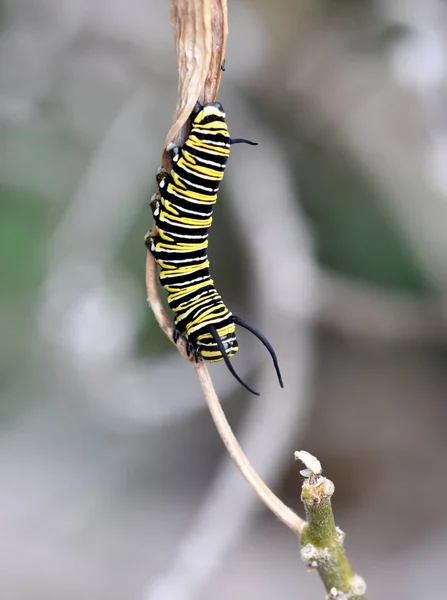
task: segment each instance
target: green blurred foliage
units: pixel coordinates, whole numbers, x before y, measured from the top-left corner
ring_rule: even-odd
[[[417,293],[427,292],[430,287],[418,265],[410,247],[402,234],[395,226],[390,216],[385,213],[379,197],[373,188],[349,162],[329,145],[324,145],[317,143],[307,144],[295,156],[301,200],[313,225],[317,243],[317,252],[321,263],[336,271],[383,286],[398,288]]]
[[[30,330],[34,326],[32,316],[40,284],[45,274],[45,258],[48,217],[47,204],[40,199],[5,189],[0,189],[0,281],[2,281],[0,299],[0,328],[2,340],[0,347],[0,381],[7,382],[23,365],[28,355],[30,334]]]
[[[293,175],[297,190],[296,198],[306,213],[316,241],[316,252],[320,263],[336,272],[375,284],[421,294],[431,291],[426,278],[404,236],[390,216],[384,211],[378,189],[360,173],[359,167],[341,152],[334,137],[328,132],[309,126],[306,106],[298,107],[281,98],[275,111],[268,99],[251,99],[259,115],[270,128],[287,153],[290,171]],[[298,112],[302,120],[296,129],[291,131],[289,116],[292,111]]]

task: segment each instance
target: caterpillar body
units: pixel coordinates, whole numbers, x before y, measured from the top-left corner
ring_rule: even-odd
[[[144,242],[160,267],[159,279],[168,294],[167,302],[175,315],[173,339],[176,343],[181,335],[186,338],[188,355],[192,353],[197,361],[200,357],[209,362],[224,361],[232,374],[250,392],[259,395],[242,381],[233,368],[230,359],[239,350],[235,325],[239,325],[247,329],[260,339],[271,355],[281,388],[283,384],[276,355],[271,345],[262,333],[229,311],[215,287],[210,274],[207,251],[209,230],[212,223],[213,206],[216,202],[219,185],[223,178],[232,143],[256,144],[245,139],[231,139],[226,124],[226,115],[220,102],[203,105],[197,104],[191,116],[191,131],[182,148],[171,144],[167,148],[172,158],[172,169],[170,173],[161,172],[157,175],[158,191],[150,200],[155,223],[155,232],[147,234]]]

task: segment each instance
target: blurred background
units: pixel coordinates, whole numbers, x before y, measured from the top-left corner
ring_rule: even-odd
[[[208,414],[191,367],[183,362],[159,329],[145,301],[143,235],[153,225],[148,200],[155,190],[154,177],[176,104],[177,74],[167,0],[0,0],[0,271],[1,275],[0,348],[0,598],[7,600],[198,600],[297,598],[321,600],[325,593],[316,573],[306,573],[296,538],[263,507],[227,457]],[[416,599],[433,597],[443,588],[447,560],[446,465],[447,219],[447,4],[440,0],[247,0],[229,3],[230,37],[220,96],[232,135],[259,141],[258,148],[235,146],[221,191],[211,238],[212,273],[229,307],[261,329],[275,346],[283,372],[286,389],[280,390],[269,358],[254,338],[243,333],[235,367],[263,395],[251,398],[219,363],[211,371],[229,419],[251,461],[280,497],[301,514],[299,465],[293,463],[293,450],[304,449],[317,455],[336,487],[334,507],[354,569],[366,578],[370,598]]]

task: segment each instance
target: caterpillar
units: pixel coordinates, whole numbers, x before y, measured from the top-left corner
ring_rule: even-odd
[[[209,232],[212,222],[213,207],[216,202],[219,185],[223,177],[232,144],[240,143],[257,144],[244,139],[231,139],[226,124],[226,116],[221,103],[210,103],[203,106],[197,103],[191,115],[191,132],[182,147],[171,144],[166,148],[172,159],[172,168],[170,173],[160,171],[157,175],[158,191],[152,196],[150,204],[155,222],[155,233],[148,233],[145,238],[146,245],[160,267],[159,278],[161,284],[168,293],[168,304],[175,315],[173,339],[176,344],[181,335],[186,339],[188,356],[192,353],[196,361],[201,357],[210,363],[224,360],[231,374],[251,393],[260,395],[244,382],[235,371],[230,361],[239,348],[236,336],[236,324],[246,329],[261,341],[271,355],[280,386],[284,387],[275,351],[270,343],[260,331],[229,311],[215,287],[209,271],[210,264],[207,253]]]

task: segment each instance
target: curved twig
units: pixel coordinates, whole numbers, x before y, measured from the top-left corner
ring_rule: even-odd
[[[250,404],[237,430],[237,439],[247,455],[255,460],[258,473],[271,489],[281,478],[297,436],[306,423],[306,413],[309,406],[313,350],[311,321],[314,293],[314,265],[309,233],[294,201],[296,192],[288,175],[283,153],[264,126],[250,116],[250,109],[233,85],[224,106],[231,117],[231,124],[235,131],[249,131],[260,144],[256,151],[244,153],[244,160],[232,160],[225,187],[229,192],[227,209],[234,213],[234,220],[244,233],[244,255],[250,265],[249,283],[253,301],[250,316],[263,331],[267,327],[269,335],[274,332],[275,348],[281,356],[281,367],[287,380],[285,390],[280,390],[269,365],[260,371],[257,382],[263,394]],[[217,567],[246,532],[251,523],[258,504],[256,498],[228,460],[223,459],[189,530],[182,539],[169,566],[148,588],[146,600],[184,600],[196,597],[199,589],[216,574]],[[297,290],[292,304],[284,305],[283,282],[266,265],[269,253],[263,242],[268,237],[257,233],[266,231],[276,240],[275,257],[279,263],[286,259],[301,268],[291,271],[287,284]],[[269,185],[273,185],[276,196],[274,223],[269,214]],[[171,596],[173,587],[182,591],[178,596]],[[228,72],[228,83],[232,84],[232,72]],[[210,532],[210,523],[220,523]],[[281,407],[274,400],[277,394]],[[242,359],[252,354],[244,352]],[[255,218],[256,227],[250,226]],[[250,187],[247,194],[247,181]]]
[[[232,458],[240,471],[263,502],[283,523],[296,533],[300,535],[305,524],[305,521],[295,513],[280,500],[264,482],[256,472],[244,454],[232,431],[223,411],[217,395],[214,388],[210,375],[205,362],[195,364],[195,369],[209,409],[219,434]]]
[[[191,79],[194,68],[203,82],[200,97],[205,102],[215,101],[220,81],[220,69],[228,31],[227,22],[226,0],[208,0],[203,4],[188,0],[182,0],[172,3],[172,14],[178,54],[184,46],[194,45],[200,37],[203,41],[203,48],[200,52],[201,63],[198,69],[194,59],[190,64],[179,56],[179,93],[184,92],[187,100],[179,101],[179,106],[189,106],[194,98],[186,84]],[[194,366],[208,406],[217,429],[229,453],[244,476],[257,494],[276,516],[295,532],[299,534],[304,524],[302,519],[281,502],[257,474],[242,451],[225,417],[206,365],[203,361],[198,361]],[[172,323],[163,306],[158,293],[157,270],[156,262],[150,252],[146,254],[146,282],[147,298],[158,323],[169,339],[173,341],[173,330]],[[191,361],[186,352],[186,344],[182,341],[179,345],[179,351],[185,359]],[[180,120],[185,118],[185,110],[179,108],[175,127],[181,124]],[[176,135],[180,142],[184,141],[186,133],[184,126]],[[219,14],[219,21],[216,26],[214,18]],[[210,33],[210,23],[214,24]],[[186,8],[191,12],[185,13]]]
[[[225,416],[204,360],[193,364],[207,404],[219,434],[233,460],[254,491],[272,512],[285,524],[296,533],[300,535],[305,522],[281,501],[262,480],[251,465],[239,445]],[[152,256],[148,251],[146,263],[146,285],[148,302],[154,313],[156,320],[168,338],[172,340],[172,334],[173,330],[172,323],[164,308],[158,293],[157,274],[157,266]],[[180,353],[189,361],[183,341],[179,348]]]

